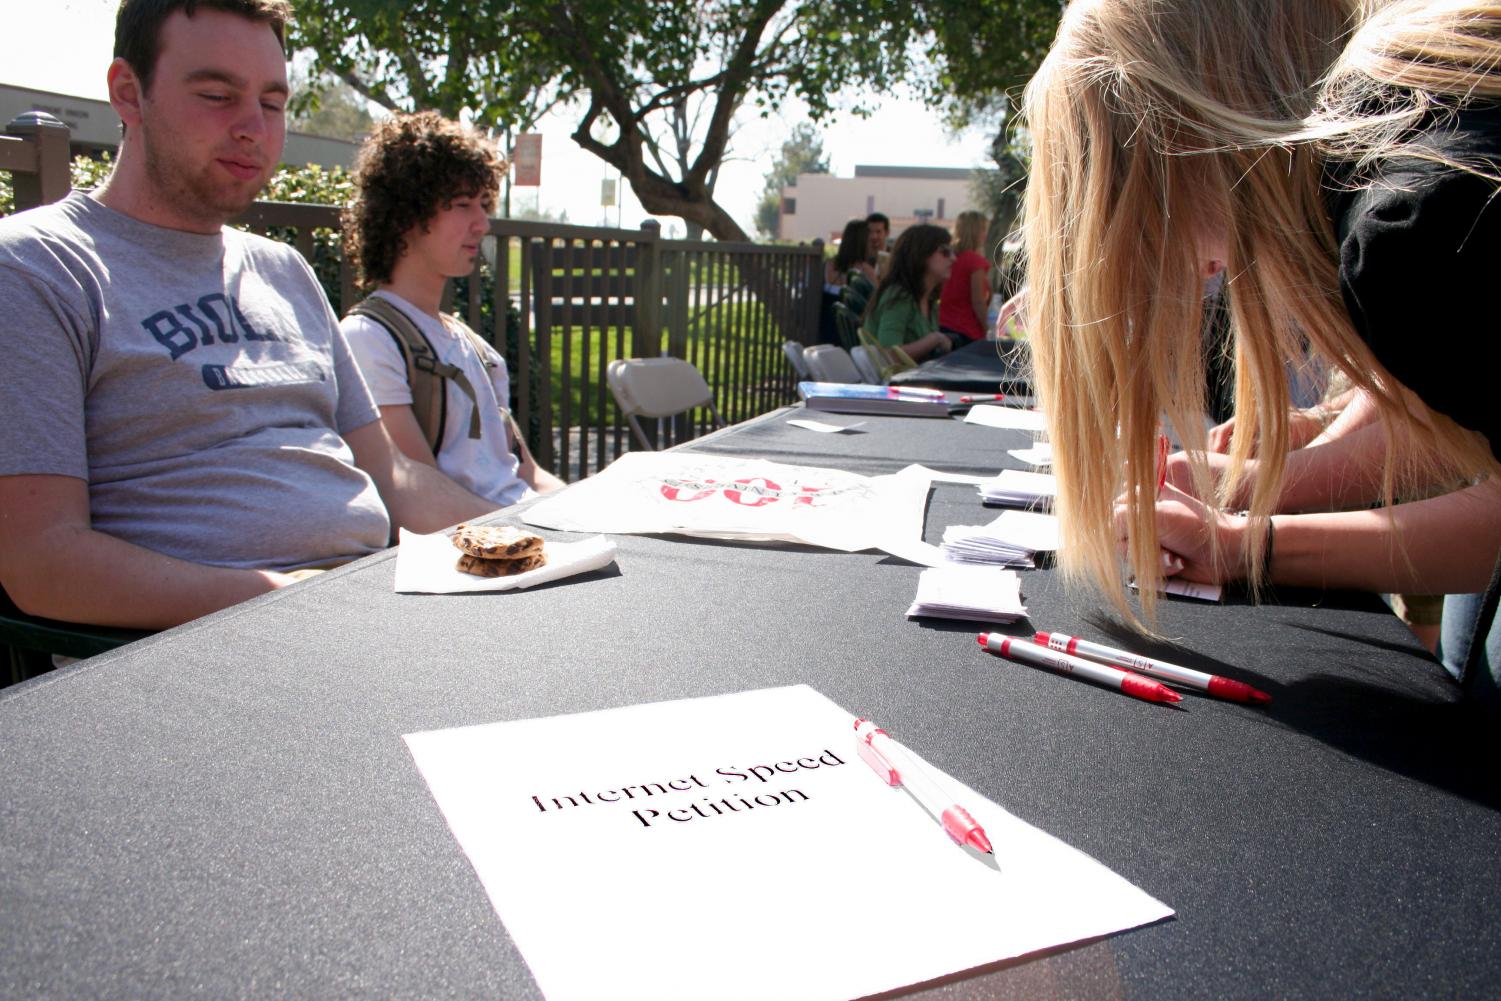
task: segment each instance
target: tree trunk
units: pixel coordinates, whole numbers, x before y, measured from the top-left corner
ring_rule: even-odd
[[[680,186],[643,171],[638,176],[626,175],[633,192],[646,211],[654,215],[667,215],[679,217],[689,226],[696,224],[719,240],[737,242],[750,242],[750,238],[734,219],[706,193],[696,199]]]

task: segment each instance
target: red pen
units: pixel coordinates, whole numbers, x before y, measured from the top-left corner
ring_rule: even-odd
[[[934,780],[920,767],[909,753],[872,722],[863,718],[854,720],[858,753],[889,786],[905,786],[918,802],[941,823],[944,829],[956,843],[993,855],[993,846],[982,828],[967,811],[942,792]]]
[[[1170,445],[1168,438],[1164,435],[1158,433],[1157,440],[1157,464],[1156,468],[1157,476],[1156,496],[1159,500],[1166,483]]]
[[[1068,635],[1039,632],[1035,637],[1036,643],[1067,654],[1080,656],[1106,664],[1130,669],[1227,699],[1244,703],[1265,704],[1271,701],[1270,695],[1242,682],[1221,676],[1209,674],[1139,655]]]
[[[988,395],[964,395],[959,398],[960,403],[970,404],[979,402],[1004,401],[1007,397],[1002,394],[990,394]]]
[[[1142,700],[1159,703],[1175,703],[1181,701],[1182,696],[1166,686],[1130,672],[1107,666],[1044,647],[1022,639],[997,634],[983,633],[977,637],[981,646],[1008,659],[1048,668],[1057,672],[1077,676]]]

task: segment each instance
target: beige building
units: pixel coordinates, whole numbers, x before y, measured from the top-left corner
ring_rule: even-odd
[[[108,102],[65,95],[0,83],[0,129],[20,115],[34,110],[47,112],[69,126],[73,153],[94,156],[103,151],[115,151],[119,141],[119,120]],[[300,166],[313,163],[326,167],[352,165],[358,144],[341,140],[289,131],[282,160],[286,164]]]
[[[784,240],[809,241],[820,238],[827,244],[837,241],[848,221],[881,211],[891,219],[893,238],[912,225],[924,221],[952,229],[958,213],[974,207],[971,185],[972,170],[960,168],[913,167],[857,165],[853,178],[839,177],[829,174],[799,174],[795,184],[783,187],[778,235]]]

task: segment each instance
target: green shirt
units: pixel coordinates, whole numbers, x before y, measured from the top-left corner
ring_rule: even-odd
[[[938,311],[936,307],[931,308],[928,316],[924,317],[917,302],[902,288],[892,287],[882,293],[865,322],[865,326],[882,346],[893,348],[919,340],[938,329]]]

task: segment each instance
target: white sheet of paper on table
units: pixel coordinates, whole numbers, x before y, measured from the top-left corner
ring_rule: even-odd
[[[853,430],[862,426],[867,422],[862,421],[847,425],[837,425],[806,419],[789,419],[786,423],[793,426],[807,430],[822,433],[838,433]]]
[[[855,754],[852,714],[805,685],[589,713],[406,735],[406,743],[445,818],[547,999],[854,998],[915,984],[992,962],[1157,921],[1173,911],[1094,860],[1023,821],[936,769],[932,774],[983,825],[995,846],[997,867],[953,843],[904,789],[888,787]],[[1005,753],[1000,746],[973,749],[976,754]]]
[[[989,533],[1007,542],[1021,546],[1036,552],[1056,552],[1060,544],[1058,519],[1054,514],[1015,510],[1009,510],[1004,512],[987,526]]]
[[[1170,576],[1163,581],[1162,593],[1194,600],[1214,603],[1222,601],[1223,591],[1222,585],[1193,582]],[[1137,585],[1133,579],[1129,585],[1135,589]]]
[[[908,466],[905,471],[920,473],[929,477],[932,482],[977,485],[991,478],[989,476],[942,471],[921,465]]]
[[[1042,412],[1002,406],[984,405],[972,407],[965,418],[965,423],[975,424],[989,427],[1040,432],[1046,432],[1046,420]]]
[[[460,571],[455,567],[460,554],[446,533],[420,534],[401,529],[400,533],[394,589],[399,593],[423,593],[440,594],[513,590],[535,586],[603,568],[615,560],[616,544],[602,536],[571,543],[549,541],[545,548],[549,561],[538,569],[510,577],[485,578]]]
[[[936,567],[948,565],[953,561],[946,559],[939,547],[919,539],[895,537],[881,542],[877,548],[881,551],[912,563],[927,567]]]
[[[1052,445],[1048,442],[1041,442],[1025,449],[1016,449],[1008,450],[1009,455],[1021,461],[1037,467],[1048,467],[1052,465],[1053,459]]]

